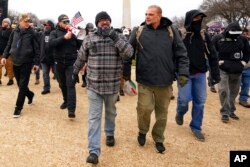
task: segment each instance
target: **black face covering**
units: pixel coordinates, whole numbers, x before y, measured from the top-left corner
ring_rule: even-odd
[[[193,21],[191,24],[191,30],[195,33],[200,33],[201,29],[201,27],[202,21],[200,20],[198,21]]]

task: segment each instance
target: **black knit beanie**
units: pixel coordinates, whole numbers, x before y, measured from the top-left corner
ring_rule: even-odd
[[[108,13],[104,11],[100,12],[96,15],[95,21],[96,27],[97,27],[98,22],[102,19],[108,19],[111,23],[111,19]]]

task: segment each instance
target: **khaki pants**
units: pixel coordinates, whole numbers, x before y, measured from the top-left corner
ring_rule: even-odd
[[[140,84],[138,84],[138,93],[137,112],[137,116],[139,132],[143,134],[145,134],[149,131],[151,114],[154,109],[155,113],[155,118],[156,120],[152,130],[152,136],[154,141],[157,142],[163,142],[165,138],[164,137],[164,133],[166,126],[167,120],[168,108],[170,101],[172,89],[172,85],[163,87],[151,86],[147,86]]]
[[[7,74],[10,80],[13,80],[14,76],[13,69],[13,62],[11,57],[10,57],[6,60],[5,69],[6,67]],[[3,65],[0,65],[0,81],[2,77],[2,69]],[[1,55],[0,58],[0,62],[2,58],[2,57]]]

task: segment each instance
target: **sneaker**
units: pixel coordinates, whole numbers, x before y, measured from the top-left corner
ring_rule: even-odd
[[[228,123],[229,121],[229,116],[227,115],[222,115],[221,120],[223,121],[221,122]]]
[[[183,116],[182,116],[177,113],[175,119],[177,124],[179,125],[183,125]]]
[[[114,136],[107,136],[106,139],[106,145],[110,147],[114,146],[115,144],[115,140]]]
[[[163,143],[159,142],[156,142],[155,145],[156,151],[159,153],[164,153],[165,149],[165,145],[164,147]]]
[[[75,118],[75,112],[73,111],[69,111],[68,113],[68,117],[71,118]]]
[[[37,85],[41,82],[40,81],[39,79],[35,81],[35,85]]]
[[[63,102],[60,107],[60,109],[66,109],[67,107],[67,103],[65,102]]]
[[[139,132],[137,139],[139,144],[141,145],[139,146],[144,146],[146,141],[146,134],[143,134]]]
[[[250,104],[246,101],[240,101],[239,104],[244,107],[249,108],[250,108]]]
[[[197,140],[203,142],[205,141],[205,138],[202,132],[193,130],[192,131]]]
[[[50,93],[50,90],[44,90],[40,93],[43,95]]]
[[[86,161],[87,163],[98,164],[98,156],[96,154],[92,153],[91,152],[89,156],[88,156]]]
[[[14,81],[13,80],[9,80],[7,84],[9,86],[14,84]]]
[[[236,114],[232,113],[228,116],[231,118],[235,120],[239,120],[239,118]]]
[[[216,89],[213,87],[211,87],[210,90],[211,92],[216,93],[217,93]]]
[[[21,113],[21,110],[17,109],[16,108],[13,114],[13,118],[19,118]]]
[[[31,96],[29,97],[28,98],[28,104],[32,104],[34,96],[34,94],[35,93],[31,92]]]

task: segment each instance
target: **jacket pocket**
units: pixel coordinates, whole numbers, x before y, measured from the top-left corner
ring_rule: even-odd
[[[221,70],[226,71],[224,72],[235,74],[242,73],[244,67],[242,63],[240,61],[224,60],[224,63],[219,66]]]

